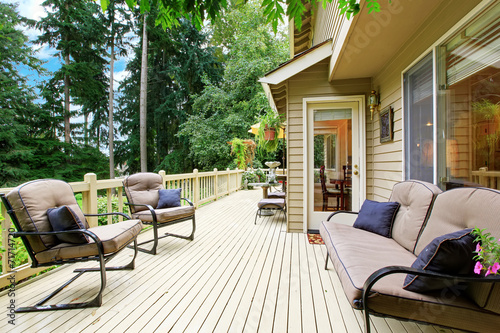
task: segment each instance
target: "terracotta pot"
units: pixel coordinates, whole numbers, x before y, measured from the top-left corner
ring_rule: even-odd
[[[273,129],[266,129],[264,133],[264,140],[268,141],[273,140],[274,140],[275,136],[275,130]]]

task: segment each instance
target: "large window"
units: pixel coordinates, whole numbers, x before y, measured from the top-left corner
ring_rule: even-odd
[[[500,189],[500,4],[496,4],[486,10],[445,41],[436,47],[435,51],[427,56],[407,72],[404,76],[405,106],[405,130],[406,178],[419,179],[436,183],[444,189],[459,186],[471,186],[478,185]],[[437,154],[432,153],[437,147]],[[437,109],[432,108],[437,104]]]
[[[405,130],[406,136],[406,174],[408,179],[416,179],[433,182],[433,121],[433,69],[432,54],[429,54],[408,72],[404,75],[405,95],[405,112],[406,126]]]

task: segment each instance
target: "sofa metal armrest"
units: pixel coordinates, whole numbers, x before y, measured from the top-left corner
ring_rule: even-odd
[[[194,206],[193,202],[186,198],[181,198],[181,200],[185,200],[190,206]]]
[[[141,204],[125,202],[126,205],[133,206],[138,206],[147,207],[150,212],[152,216],[153,222],[153,224],[157,224],[157,218],[155,210],[151,205],[147,204]]]
[[[364,311],[365,321],[365,332],[369,333],[370,329],[368,301],[371,290],[375,283],[384,277],[388,275],[401,273],[404,274],[411,274],[448,280],[452,280],[454,282],[450,286],[454,285],[460,282],[497,283],[495,282],[500,282],[500,276],[491,276],[483,277],[485,276],[462,275],[455,275],[445,274],[433,271],[425,270],[402,266],[387,266],[376,271],[370,275],[364,283],[361,306]]]
[[[329,216],[326,221],[330,221],[330,219],[334,216],[338,214],[353,214],[357,215],[358,213],[359,212],[345,211],[336,211],[329,215]]]

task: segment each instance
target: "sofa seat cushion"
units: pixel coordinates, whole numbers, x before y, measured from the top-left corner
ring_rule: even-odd
[[[189,206],[172,207],[170,208],[156,209],[155,211],[157,218],[157,222],[161,224],[162,223],[166,223],[174,221],[183,218],[189,218],[195,214],[195,208],[189,205]],[[147,211],[142,211],[132,214],[133,219],[139,219],[143,222],[148,223],[152,223],[153,221],[152,215],[150,211],[146,210]]]
[[[374,271],[387,266],[396,265],[409,267],[415,261],[416,256],[402,247],[397,242],[392,239],[360,229],[353,228],[352,226],[330,222],[322,222],[320,229],[320,233],[326,245],[332,262],[338,274],[347,297],[353,306],[357,307],[362,296],[362,292],[364,284],[367,279]],[[404,274],[400,277],[396,275],[387,277],[378,284],[376,290],[381,287],[399,293],[409,293],[402,289],[404,277]]]
[[[128,220],[122,222],[90,228],[88,230],[94,233],[101,241],[103,245],[104,254],[110,254],[119,251],[132,241],[141,231],[143,226],[140,220]],[[42,263],[52,262],[50,261],[85,257],[90,256],[99,255],[98,250],[93,239],[89,237],[89,243],[78,245],[67,243],[62,243],[55,246],[48,250],[36,254],[37,260]]]
[[[483,332],[489,332],[496,331],[500,324],[500,318],[497,314],[485,312],[463,295],[457,296],[455,289],[449,289],[423,294],[402,289],[406,274],[391,274],[378,281],[374,286],[370,295],[368,305],[371,311],[376,313],[418,321],[427,322],[450,327],[460,327],[470,331]],[[341,282],[345,294],[353,307],[360,308],[362,295],[362,289],[367,278],[374,272],[383,267],[395,265],[410,267],[416,256],[402,247],[394,240],[346,225],[330,222],[322,222],[320,229],[320,233],[327,247],[332,262]],[[455,288],[463,288],[462,285]]]

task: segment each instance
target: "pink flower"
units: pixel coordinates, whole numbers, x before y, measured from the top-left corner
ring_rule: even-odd
[[[476,264],[474,268],[474,273],[476,274],[480,274],[483,267],[481,263],[479,261],[477,262],[476,263]]]
[[[485,274],[485,276],[489,276],[487,275],[491,274],[491,268],[492,267],[488,268]]]
[[[479,253],[482,249],[480,245],[480,243],[477,243],[475,252]]]
[[[494,274],[498,274],[497,273],[500,268],[500,263],[496,262],[495,262],[491,268],[490,268],[492,273]]]

